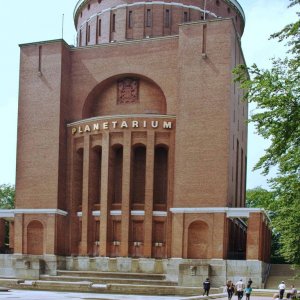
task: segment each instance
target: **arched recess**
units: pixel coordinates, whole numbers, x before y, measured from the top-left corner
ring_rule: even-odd
[[[145,145],[141,144],[137,144],[133,146],[132,153],[132,169],[131,192],[131,199],[132,209],[143,209],[145,201],[145,197],[146,165],[146,149]]]
[[[34,220],[29,223],[27,227],[27,254],[38,255],[43,255],[44,249],[44,229],[43,225],[40,221]]]
[[[82,111],[82,119],[100,116],[124,114],[166,114],[167,108],[166,99],[162,90],[156,82],[144,76],[136,74],[120,74],[109,78],[101,82],[93,88],[85,100]]]
[[[208,258],[208,231],[209,227],[208,227],[207,223],[198,220],[191,223],[188,229],[188,241],[187,258],[192,259],[204,259]]]
[[[168,146],[159,144],[161,145],[156,145],[155,149],[154,166],[154,172],[153,193],[153,198],[154,210],[166,210],[167,208],[168,185]]]

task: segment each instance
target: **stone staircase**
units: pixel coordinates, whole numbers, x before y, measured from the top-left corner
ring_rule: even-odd
[[[289,290],[291,285],[293,284],[299,291],[300,287],[300,276],[299,278],[295,278],[296,274],[295,270],[293,270],[289,264],[272,264],[271,267],[270,271],[266,284],[265,288],[268,289],[278,289],[278,286],[281,281],[285,281],[286,286],[288,291]]]
[[[74,271],[58,270],[56,276],[48,275],[41,275],[39,280],[24,280],[0,278],[0,285],[12,289],[46,290],[81,292],[90,292],[110,294],[131,294],[173,296],[193,296],[202,294],[202,287],[192,287],[178,286],[177,282],[167,280],[165,274],[160,274],[123,272],[108,272],[86,271]],[[213,294],[219,293],[219,289],[215,288],[212,288],[210,293]]]

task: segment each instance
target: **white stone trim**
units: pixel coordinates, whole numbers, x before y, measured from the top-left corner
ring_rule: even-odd
[[[130,114],[128,115],[117,115],[92,117],[90,118],[84,119],[67,124],[67,127],[70,127],[83,124],[86,123],[99,121],[106,120],[122,119],[124,118],[128,119],[129,118],[138,118],[157,119],[176,119],[176,116],[174,115],[164,115],[144,114]]]
[[[97,216],[97,217],[101,215],[101,211],[99,209],[98,211],[94,211],[92,212],[92,216]]]
[[[81,212],[77,212],[77,217],[82,217],[82,210]]]
[[[0,212],[0,218],[6,219],[7,218],[14,218],[14,210],[12,209],[1,209]]]
[[[187,214],[194,213],[226,213],[227,218],[249,218],[250,213],[255,213],[262,212],[266,214],[267,215],[264,209],[260,208],[241,208],[221,207],[199,207],[193,208],[187,207],[189,208],[170,208],[170,210],[173,214],[182,213],[189,213]]]
[[[144,216],[145,215],[145,211],[141,210],[132,210],[131,213],[132,216]]]
[[[55,214],[65,216],[69,215],[68,214],[68,212],[58,209],[14,209],[12,210],[15,216],[15,214]]]
[[[111,216],[118,216],[122,215],[122,211],[120,210],[111,210],[110,213]]]
[[[167,212],[165,211],[153,211],[153,216],[160,217],[167,217]]]

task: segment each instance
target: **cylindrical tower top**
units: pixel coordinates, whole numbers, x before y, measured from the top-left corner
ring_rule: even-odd
[[[245,15],[243,10],[237,0],[180,0],[176,1],[168,0],[147,0],[143,1],[137,0],[79,0],[74,10],[74,21],[77,32],[79,46],[85,46],[118,41],[171,35],[178,34],[178,24],[194,21],[218,18],[232,18],[240,35],[243,33],[245,22]]]

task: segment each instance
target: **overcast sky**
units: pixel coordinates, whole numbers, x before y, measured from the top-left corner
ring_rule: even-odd
[[[17,44],[62,38],[62,17],[64,13],[64,38],[68,44],[75,44],[75,32],[73,20],[73,10],[78,0],[54,0],[48,1],[20,0],[18,1],[4,1],[1,5],[2,14],[1,20],[0,75],[0,127],[1,131],[0,162],[0,184],[15,184],[17,117],[19,62],[19,48]],[[285,51],[283,46],[276,42],[268,40],[269,35],[279,30],[286,24],[296,20],[295,10],[287,8],[289,0],[238,0],[243,8],[246,16],[246,26],[242,41],[243,50],[248,65],[256,63],[261,67],[266,68],[270,66],[270,58],[282,55]],[[251,172],[252,168],[262,154],[267,142],[255,135],[253,126],[249,126],[247,188],[259,186],[267,188],[266,178],[260,175],[260,172]]]

